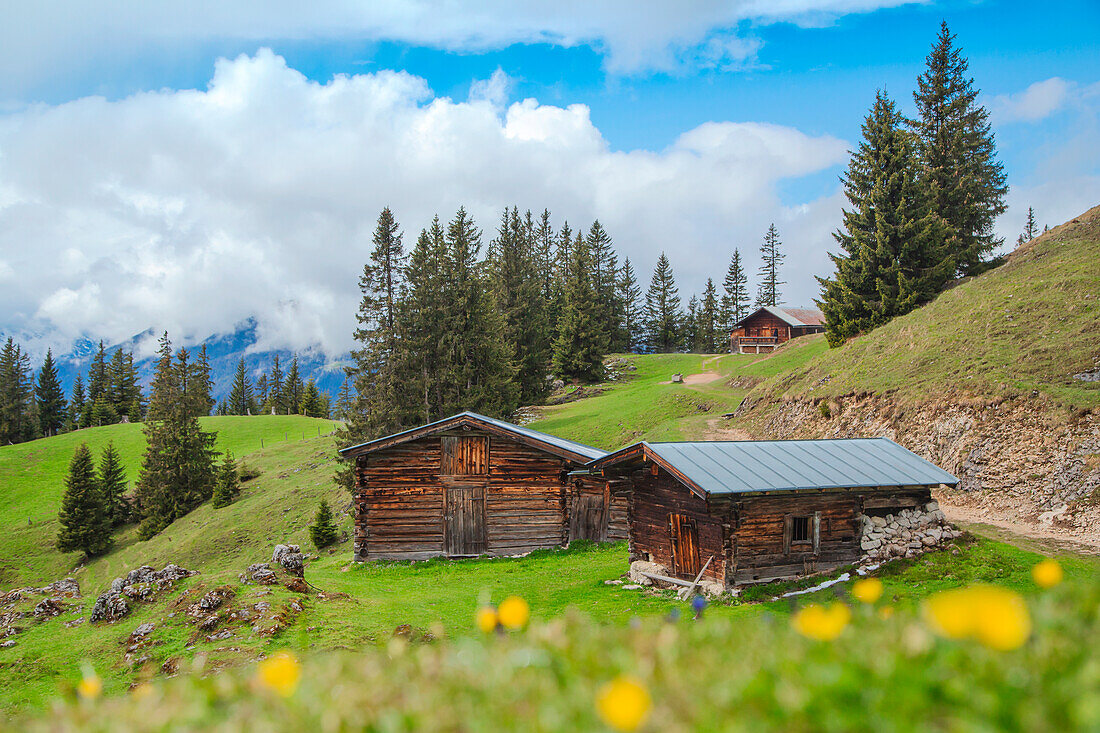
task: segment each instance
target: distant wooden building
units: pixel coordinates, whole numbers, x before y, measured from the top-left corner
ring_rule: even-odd
[[[735,353],[767,353],[793,338],[814,333],[822,333],[825,329],[825,319],[821,312],[815,309],[766,306],[758,309],[734,325],[730,337],[730,352]]]
[[[465,412],[430,424],[341,450],[342,455],[355,461],[355,559],[423,559],[438,556],[514,555],[537,549],[564,545],[575,539],[616,540],[627,538],[625,482],[612,483],[589,475],[582,466],[606,452],[585,445],[473,413]]]
[[[888,439],[874,439],[655,443],[640,442],[590,462],[589,471],[614,481],[630,481],[629,542],[631,560],[648,560],[665,565],[677,578],[692,579],[706,566],[704,578],[729,586],[823,571],[860,559],[860,514],[891,513],[929,503],[931,489],[942,484],[957,485],[958,479]]]

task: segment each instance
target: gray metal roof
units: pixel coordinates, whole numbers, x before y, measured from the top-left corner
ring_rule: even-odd
[[[787,491],[915,485],[958,484],[957,478],[887,438],[857,439],[709,442],[645,442],[641,444],[653,456],[684,476],[700,490],[708,494],[719,495],[766,491]],[[619,452],[626,453],[628,448],[595,462],[602,466],[613,465]]]
[[[595,459],[605,456],[607,452],[590,446],[475,413],[467,411],[431,423],[370,441],[340,449],[341,454],[358,449],[369,448],[373,445],[409,435],[431,433],[433,428],[439,427],[441,429],[452,423],[462,423],[464,418],[471,422],[478,422],[490,424],[502,430],[521,435],[532,439],[590,459]]]

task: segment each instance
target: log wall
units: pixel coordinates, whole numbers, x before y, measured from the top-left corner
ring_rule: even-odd
[[[714,557],[704,575],[705,579],[725,582],[727,556],[724,550],[728,533],[728,520],[722,515],[722,511],[715,512],[707,503],[662,469],[658,468],[656,475],[648,468],[632,473],[633,492],[630,501],[629,525],[630,560],[646,559],[663,565],[673,572],[673,551],[670,530],[670,514],[681,514],[692,518],[696,523],[700,561],[705,564],[708,558]]]
[[[424,559],[445,554],[446,512],[444,500],[444,483],[456,481],[456,476],[440,478],[441,442],[450,435],[472,436],[485,434],[474,430],[433,434],[357,458],[355,559]],[[498,435],[489,435],[489,466],[487,475],[460,477],[464,485],[476,480],[484,483],[484,515],[485,553],[494,556],[526,553],[534,549],[561,546],[568,541],[569,525],[567,501],[570,491],[564,474],[577,466],[558,457]],[[607,533],[609,538],[625,534],[625,500],[621,495],[613,498],[611,516],[623,516]],[[606,490],[606,484],[600,482],[600,491]]]

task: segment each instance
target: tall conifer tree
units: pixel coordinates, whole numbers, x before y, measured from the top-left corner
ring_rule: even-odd
[[[95,557],[104,554],[112,544],[110,533],[111,526],[102,491],[97,478],[91,452],[86,444],[82,443],[77,448],[71,461],[58,518],[61,525],[56,544],[61,552],[81,551],[88,557]]]
[[[1002,164],[996,158],[995,140],[988,119],[988,111],[977,102],[979,93],[968,74],[968,63],[944,21],[937,39],[926,61],[926,69],[918,79],[918,88],[913,94],[919,116],[910,124],[917,135],[917,152],[922,164],[922,185],[931,197],[931,207],[945,222],[948,248],[960,274],[975,275],[987,268],[991,252],[1004,241],[994,236],[995,219],[1006,210],[1007,183]]]
[[[103,502],[108,520],[112,526],[117,526],[126,522],[129,517],[128,504],[125,497],[127,482],[125,471],[119,453],[110,440],[102,451],[98,467],[98,482],[103,495]]]
[[[820,305],[826,319],[826,337],[833,347],[852,336],[875,327],[932,299],[942,288],[956,267],[944,241],[942,220],[931,210],[926,189],[920,185],[911,134],[902,127],[903,121],[891,100],[880,90],[863,126],[863,139],[851,158],[848,171],[843,179],[845,194],[852,208],[843,210],[844,228],[833,235],[844,252],[831,256],[837,271],[833,278],[818,278],[824,291]]]
[[[1039,235],[1040,231],[1036,222],[1033,208],[1029,207],[1023,231],[1017,240],[1017,246],[1027,243]]]
[[[29,357],[10,336],[2,348],[0,346],[0,445],[23,442],[33,438],[38,429],[37,420],[35,416],[32,381]]]
[[[701,351],[705,353],[717,353],[721,348],[725,339],[720,336],[722,330],[720,320],[720,308],[716,288],[712,278],[708,278],[707,283],[699,309],[698,315]]]
[[[681,302],[670,263],[666,255],[662,252],[656,265],[646,297],[645,312],[647,343],[650,350],[657,352],[668,352],[675,351],[679,341],[680,327],[683,316],[680,307]]]
[[[297,356],[294,355],[287,373],[284,385],[285,406],[287,414],[299,414],[301,411],[301,405],[304,392],[304,384],[300,373]]]
[[[617,297],[622,307],[622,313],[621,334],[619,340],[626,351],[634,351],[642,341],[643,317],[640,300],[641,291],[630,260],[626,258],[620,271],[617,286]]]
[[[780,286],[786,283],[780,279],[779,271],[786,256],[780,250],[781,244],[776,226],[772,223],[769,227],[760,250],[762,263],[759,272],[760,280],[756,302],[756,307],[767,306],[777,306],[782,302]]]
[[[237,415],[250,415],[256,410],[255,399],[252,385],[245,364],[243,356],[239,360],[230,394],[229,395],[226,407],[228,414]]]
[[[543,281],[539,272],[533,232],[521,222],[517,207],[503,212],[494,247],[495,259],[492,263],[496,302],[503,319],[505,340],[511,349],[517,370],[520,403],[525,404],[537,404],[548,394],[547,377],[550,363],[549,332],[545,300],[542,295]]]
[[[568,248],[570,259],[564,283],[561,312],[554,346],[553,359],[554,372],[564,380],[598,381],[603,375],[603,345],[606,341],[598,317],[595,293],[591,277],[592,263],[586,242],[578,237],[574,244]]]
[[[723,282],[723,293],[721,301],[721,316],[722,330],[726,332],[727,337],[732,330],[734,325],[749,314],[750,298],[747,277],[739,250],[735,248]]]
[[[48,349],[35,386],[35,395],[39,424],[39,434],[47,436],[56,435],[65,424],[66,408],[66,402],[64,393],[52,355],[52,350]]]

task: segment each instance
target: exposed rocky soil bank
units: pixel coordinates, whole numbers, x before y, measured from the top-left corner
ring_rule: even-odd
[[[955,508],[969,520],[1025,524],[1037,534],[1071,539],[1093,546],[1100,546],[1100,415],[1068,415],[1064,410],[1036,400],[1009,402],[930,402],[913,406],[900,406],[886,396],[862,395],[830,400],[797,399],[768,404],[746,404],[737,417],[756,437],[777,438],[887,437],[960,477],[958,491],[944,490],[937,495],[950,519]]]

